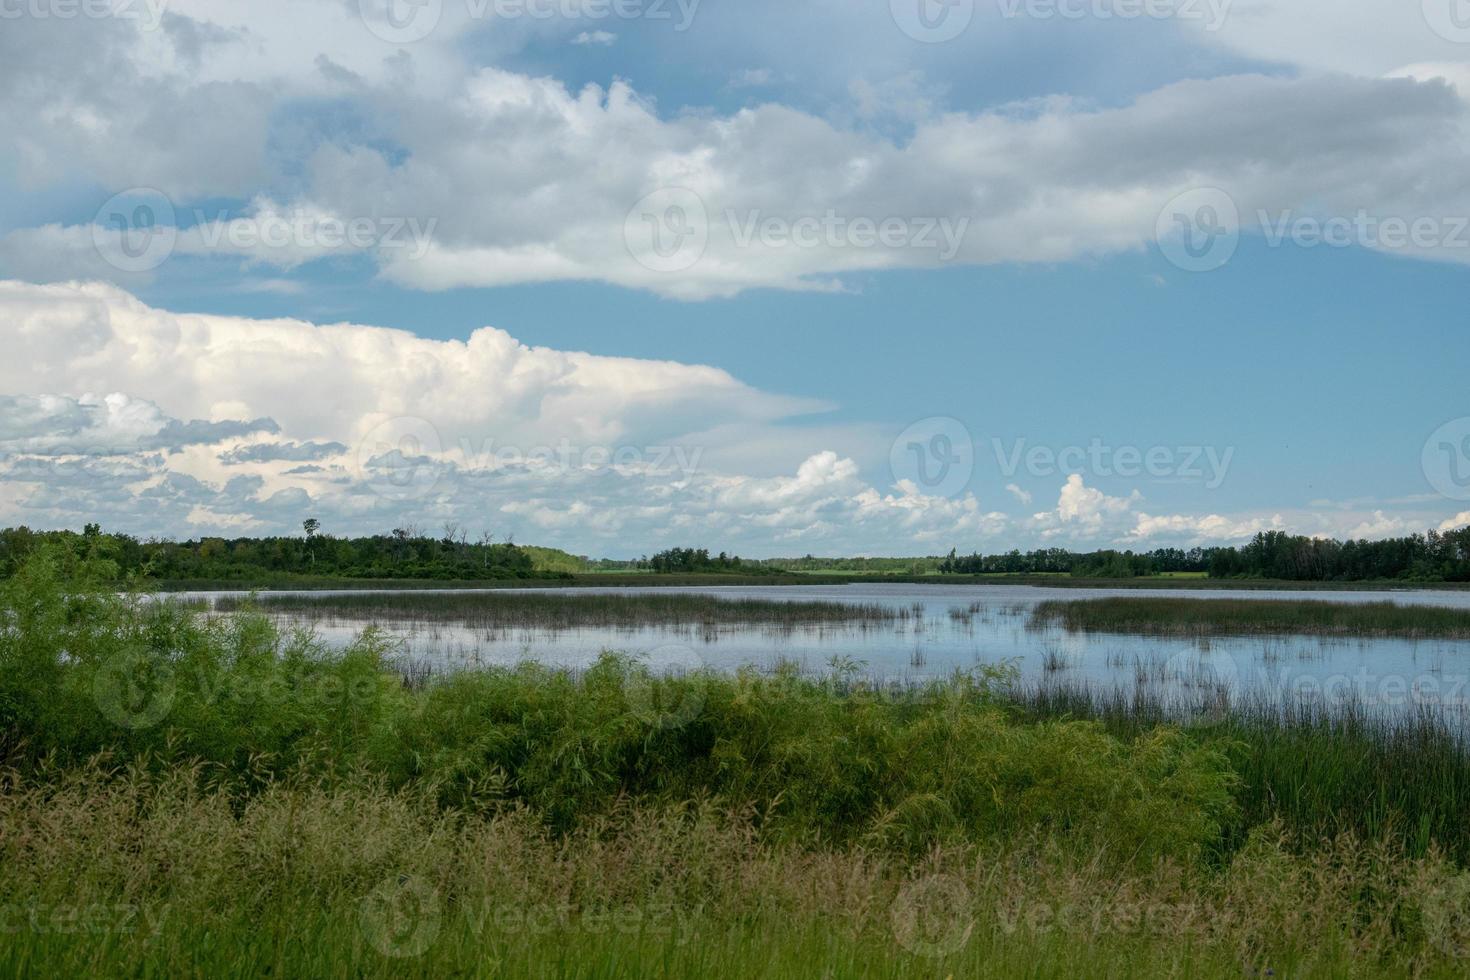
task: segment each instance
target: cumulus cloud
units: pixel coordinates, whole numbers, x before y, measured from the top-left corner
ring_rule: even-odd
[[[219,459],[226,464],[235,464],[282,461],[287,462],[302,462],[320,460],[342,455],[347,452],[348,446],[334,442],[280,442],[276,443],[261,443],[239,446],[220,454]]]
[[[0,281],[0,320],[10,325],[18,357],[0,365],[0,391],[19,391],[5,399],[0,447],[17,453],[0,471],[5,513],[42,525],[98,520],[151,534],[289,529],[306,516],[318,516],[335,531],[376,531],[404,520],[478,522],[592,550],[715,538],[755,549],[783,542],[842,550],[876,549],[896,539],[937,544],[1000,532],[1005,515],[982,510],[976,497],[932,498],[908,483],[886,490],[865,481],[855,460],[807,442],[794,419],[827,406],[753,389],[720,370],[695,365],[598,356],[523,346],[502,331],[484,327],[465,341],[434,341],[386,328],[169,313],[101,284],[37,285]],[[793,469],[764,475],[745,470],[747,440],[759,444],[768,463],[783,441]],[[150,394],[71,398],[47,393],[85,382]],[[58,456],[103,451],[128,455],[109,468]],[[239,423],[267,404],[276,418]],[[823,426],[811,438],[824,440],[835,431]]]
[[[1183,191],[1216,186],[1231,194],[1248,229],[1260,232],[1256,212],[1445,219],[1470,212],[1470,190],[1461,178],[1470,107],[1449,84],[1432,78],[1238,75],[1175,82],[1106,108],[1059,96],[969,112],[945,111],[945,92],[912,70],[853,82],[850,109],[827,117],[773,102],[731,112],[665,113],[625,81],[573,89],[557,79],[462,63],[453,41],[474,26],[445,4],[443,24],[412,53],[379,43],[344,4],[266,5],[278,16],[224,12],[203,2],[180,6],[166,31],[142,32],[118,23],[18,24],[0,43],[0,81],[19,94],[0,114],[9,131],[24,134],[16,167],[39,183],[60,172],[116,189],[153,186],[172,198],[181,229],[174,260],[205,256],[284,269],[346,253],[366,255],[395,284],[425,290],[576,280],[599,281],[695,301],[761,287],[831,291],[854,273],[945,265],[1064,261],[1148,247],[1165,204]],[[12,274],[34,279],[100,275],[130,281],[98,260],[121,230],[52,223],[11,229],[0,241],[0,261]],[[319,229],[357,221],[417,221],[411,242],[382,228],[362,246],[334,245]],[[298,214],[312,231],[261,244],[256,230]],[[349,107],[356,124],[343,129],[313,115],[325,101]],[[1400,251],[1450,261],[1470,261],[1470,249],[1431,246]],[[186,146],[151,138],[162,118],[188,129]],[[1317,30],[1321,23],[1269,4],[1270,16]],[[225,216],[200,206],[220,198],[247,202]],[[299,152],[300,165],[284,171],[270,148]],[[1438,64],[1422,46],[1394,66]],[[869,122],[904,120],[903,135],[883,135]],[[61,43],[93,58],[57,59]],[[55,65],[85,62],[75,77]]]
[[[1033,501],[1033,496],[1029,491],[1025,490],[1014,483],[1006,484],[1005,490],[1024,506],[1029,506]]]
[[[87,393],[78,397],[49,394],[22,396],[0,395],[0,451],[49,456],[85,454],[122,454],[153,450],[179,451],[188,446],[212,444],[248,434],[278,432],[278,427],[272,419],[206,421],[197,419],[184,421],[166,416],[155,403],[117,392],[101,397]]]

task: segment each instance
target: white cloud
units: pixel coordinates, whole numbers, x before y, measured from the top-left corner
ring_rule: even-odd
[[[584,31],[575,36],[571,41],[572,45],[585,46],[612,46],[616,41],[617,37],[616,33],[600,30],[590,32]]]
[[[20,180],[37,186],[61,177],[122,189],[144,185],[166,192],[185,216],[205,200],[249,200],[230,226],[277,212],[345,220],[410,217],[433,232],[427,248],[362,248],[393,283],[426,290],[570,280],[600,281],[693,300],[761,287],[832,290],[849,274],[956,263],[1056,262],[1144,248],[1153,239],[1161,208],[1180,192],[1204,185],[1225,188],[1251,223],[1256,211],[1445,218],[1470,212],[1470,191],[1458,177],[1467,149],[1470,106],[1445,83],[1381,77],[1244,75],[1177,82],[1104,109],[1060,96],[977,112],[944,112],[945,92],[911,70],[854,82],[852,119],[845,123],[774,103],[729,112],[662,113],[624,81],[570,91],[561,81],[463,63],[457,41],[475,25],[448,3],[440,30],[410,49],[378,42],[343,4],[290,4],[276,0],[246,14],[201,1],[180,4],[162,30],[146,33],[115,23],[19,23],[0,40],[0,83],[18,95],[0,108],[0,124],[19,135],[11,155]],[[128,282],[99,261],[90,225],[15,227],[0,239],[0,262],[10,275],[36,279],[104,275]],[[200,244],[209,224],[181,236],[176,256],[210,255],[287,269],[343,250],[295,243],[280,248]],[[1225,42],[1250,49],[1285,24],[1320,32],[1321,21],[1269,4],[1233,10]],[[1418,17],[1352,13],[1333,21],[1375,41],[1428,31]],[[839,236],[744,240],[764,220],[823,222],[830,213],[848,230]],[[692,227],[706,245],[655,269],[652,229],[662,222],[667,236]],[[669,186],[687,188],[701,202],[694,212],[636,211],[644,196]],[[1403,66],[1457,64],[1434,45],[1410,45],[1377,75]],[[361,124],[336,128],[315,116],[324,102],[341,106]],[[1424,257],[1470,262],[1470,248],[1419,249]],[[886,136],[866,124],[878,118],[911,122],[901,136]],[[942,220],[954,231],[953,254],[929,224]],[[902,234],[876,235],[886,221],[898,222]]]
[[[769,466],[775,442],[784,441],[789,455],[809,439],[788,420],[825,406],[754,389],[711,367],[526,348],[500,330],[482,328],[465,341],[434,341],[383,328],[169,313],[101,284],[34,285],[0,281],[0,321],[11,326],[15,356],[0,364],[0,391],[9,391],[0,438],[0,495],[6,515],[40,526],[96,521],[145,533],[287,529],[314,515],[338,533],[378,531],[411,518],[429,526],[448,519],[596,552],[697,540],[768,550],[784,542],[839,551],[880,550],[896,542],[940,544],[1001,533],[1008,519],[982,511],[973,495],[954,500],[927,496],[907,484],[886,495],[863,480],[856,462],[829,449],[807,449],[792,472],[761,475],[732,467],[749,461],[743,442],[753,440]],[[138,394],[72,397],[54,394],[88,386]],[[106,466],[78,455],[100,451],[121,456]],[[813,432],[818,440],[841,434],[828,426]]]
[[[1018,500],[1023,506],[1029,506],[1033,501],[1033,496],[1030,492],[1023,489],[1014,483],[1006,484],[1005,490]]]
[[[1442,532],[1447,532],[1459,529],[1470,524],[1470,511],[1464,511],[1442,522],[1439,526],[1438,530]]]

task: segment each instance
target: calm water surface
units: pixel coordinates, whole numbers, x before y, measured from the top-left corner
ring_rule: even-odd
[[[1031,608],[1047,599],[1080,599],[1119,595],[1167,597],[1281,599],[1349,603],[1378,602],[1470,608],[1470,592],[1436,591],[1310,593],[1221,590],[1101,590],[998,586],[853,585],[825,586],[493,590],[494,596],[519,591],[565,595],[675,591],[717,597],[754,597],[778,601],[819,600],[884,604],[918,614],[886,626],[813,626],[790,629],[755,626],[696,627],[673,625],[633,629],[483,630],[444,620],[377,623],[401,644],[401,658],[447,670],[512,664],[529,659],[572,668],[590,665],[605,650],[641,655],[656,669],[767,667],[786,660],[818,672],[835,656],[857,661],[868,675],[892,681],[929,679],[982,665],[1012,664],[1026,683],[1076,683],[1100,690],[1150,691],[1192,702],[1219,693],[1335,703],[1360,700],[1389,710],[1412,710],[1422,705],[1464,714],[1470,701],[1470,641],[1357,639],[1269,636],[1215,638],[1203,641],[1027,629]],[[345,645],[374,619],[278,615],[281,625],[309,627],[331,645]],[[208,592],[189,595],[210,600],[235,593]]]

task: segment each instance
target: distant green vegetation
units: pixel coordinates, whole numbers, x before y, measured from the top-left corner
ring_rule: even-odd
[[[1214,634],[1267,633],[1298,633],[1338,636],[1369,636],[1470,638],[1470,610],[1391,603],[1340,603],[1325,601],[1111,597],[1085,600],[1052,600],[1036,605],[1030,623],[1040,627],[1059,625],[1069,630],[1156,635],[1208,636]]]
[[[945,574],[1018,574],[1066,573],[1078,578],[1123,579],[1179,573],[1207,573],[1213,579],[1263,579],[1311,582],[1397,581],[1408,582],[1470,582],[1470,526],[1446,532],[1431,530],[1422,535],[1376,541],[1339,541],[1290,535],[1277,531],[1260,533],[1245,546],[1183,549],[1167,548],[1138,553],[1107,550],[1089,553],[1075,553],[1060,549],[960,556],[953,549],[938,569]]]
[[[224,597],[215,603],[220,612],[256,608],[266,611],[360,618],[375,622],[450,620],[479,629],[527,628],[548,630],[587,627],[625,628],[669,624],[704,626],[732,624],[757,624],[793,627],[806,624],[862,623],[875,624],[910,618],[910,610],[877,604],[730,598],[672,592],[633,594],[609,593],[589,594],[449,592],[399,592],[316,595],[264,595],[250,598]]]
[[[335,538],[323,532],[316,521],[306,521],[302,536],[233,539],[205,538],[183,542],[144,540],[121,534],[104,534],[97,525],[88,525],[83,532],[36,532],[24,527],[0,530],[0,578],[7,577],[38,548],[48,545],[105,558],[126,574],[144,574],[157,581],[257,584],[289,584],[294,581],[329,580],[397,580],[480,581],[558,578],[579,570],[586,561],[553,549],[520,547],[485,536],[474,542],[456,525],[445,526],[441,538],[430,537],[412,527],[366,538]]]
[[[664,676],[614,654],[581,673],[528,665],[418,679],[395,668],[392,648],[372,629],[339,653],[252,612],[204,618],[185,605],[119,593],[117,564],[62,548],[42,548],[0,587],[0,971],[13,975],[614,975],[809,977],[816,965],[842,976],[1460,976],[1470,941],[1469,751],[1464,731],[1433,715],[1388,725],[1357,717],[1237,712],[1183,729],[1160,705],[1016,688],[1008,670],[986,667],[927,684],[875,685],[850,661],[813,676],[792,668]]]

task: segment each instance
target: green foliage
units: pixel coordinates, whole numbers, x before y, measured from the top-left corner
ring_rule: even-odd
[[[572,556],[546,549],[527,550],[510,543],[495,543],[486,536],[474,543],[451,525],[440,539],[426,536],[413,527],[397,529],[389,534],[360,538],[338,538],[322,533],[320,523],[310,519],[303,524],[304,536],[236,539],[209,538],[181,542],[137,539],[123,534],[104,534],[93,524],[81,535],[69,531],[36,532],[24,527],[0,530],[0,580],[14,574],[30,555],[43,548],[79,557],[106,558],[124,574],[146,574],[156,581],[261,584],[288,584],[299,579],[477,581],[564,577]]]

